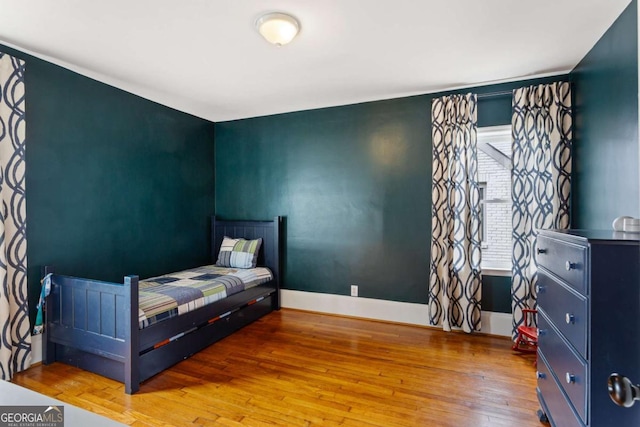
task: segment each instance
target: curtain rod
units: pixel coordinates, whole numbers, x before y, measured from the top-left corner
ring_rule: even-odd
[[[492,92],[477,94],[477,99],[496,97],[506,96],[510,96],[512,95],[512,91],[498,91],[496,92]]]

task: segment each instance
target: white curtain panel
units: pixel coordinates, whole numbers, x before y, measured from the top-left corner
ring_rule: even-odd
[[[26,240],[25,163],[25,89],[24,76],[25,66],[24,61],[0,52],[0,199],[2,203],[0,207],[0,294],[0,379],[9,380],[14,374],[29,367],[31,363],[31,338],[28,311]]]
[[[477,174],[477,96],[473,94],[447,96],[432,100],[433,175],[432,180],[432,229],[429,298],[430,325],[441,326],[446,331],[459,327],[466,332],[478,331],[481,327],[481,279],[480,264],[481,260],[480,237],[480,197]]]
[[[550,84],[526,87],[513,91],[513,103],[512,128],[513,136],[512,201],[513,250],[512,259],[512,288],[513,334],[515,339],[517,327],[524,322],[522,308],[537,308],[535,286],[537,279],[537,271],[535,259],[535,245],[538,229],[567,229],[570,225],[570,214],[569,207],[571,179],[572,123],[571,88],[569,82],[558,82]]]

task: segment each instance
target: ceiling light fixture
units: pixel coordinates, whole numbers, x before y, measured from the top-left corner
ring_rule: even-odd
[[[299,32],[300,28],[299,22],[293,16],[283,13],[276,12],[278,13],[269,13],[262,16],[256,21],[256,27],[260,34],[269,42],[277,46],[282,46],[287,44],[293,40]]]

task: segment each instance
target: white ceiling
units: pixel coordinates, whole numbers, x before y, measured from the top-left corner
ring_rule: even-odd
[[[631,0],[249,0],[0,0],[0,42],[141,96],[212,121],[221,121],[432,92],[441,90],[567,72],[578,63],[625,8]],[[299,18],[302,33],[289,45],[280,48],[267,44],[254,29],[254,22],[263,12],[284,11]]]

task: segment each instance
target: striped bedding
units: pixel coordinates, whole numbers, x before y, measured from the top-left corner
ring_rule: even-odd
[[[242,291],[270,281],[273,277],[269,269],[261,267],[249,269],[241,269],[221,267],[214,265],[205,266],[143,280],[139,284],[139,320],[140,330],[168,318],[175,317]]]

